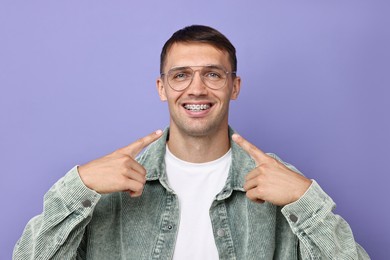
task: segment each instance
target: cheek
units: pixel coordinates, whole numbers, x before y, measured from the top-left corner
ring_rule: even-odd
[[[232,89],[227,90],[229,91],[224,92],[223,96],[221,96],[221,101],[222,99],[225,103],[229,103],[231,99],[232,100],[235,99],[235,96],[233,92],[232,93]]]
[[[169,107],[174,107],[177,103],[180,97],[180,94],[176,93],[174,93],[168,92],[170,93],[166,93],[165,97],[167,102],[168,102]]]

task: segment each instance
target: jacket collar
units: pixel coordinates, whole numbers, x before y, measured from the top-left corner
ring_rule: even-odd
[[[244,191],[243,186],[245,182],[245,175],[251,171],[255,167],[255,163],[251,157],[239,146],[230,138],[235,132],[229,125],[229,133],[232,155],[232,161],[227,180],[223,190],[217,195],[217,199],[220,200],[227,198],[231,194],[233,190]],[[172,191],[168,184],[166,171],[165,170],[165,162],[166,142],[169,137],[169,128],[166,128],[162,136],[156,141],[146,148],[143,154],[137,158],[138,162],[144,166],[147,172],[146,177],[147,181],[159,180],[164,187],[169,190]]]

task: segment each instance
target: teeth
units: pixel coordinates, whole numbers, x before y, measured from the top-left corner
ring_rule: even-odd
[[[211,107],[209,106],[211,105],[205,104],[187,104],[184,106],[187,110],[196,111],[200,111],[205,110]]]

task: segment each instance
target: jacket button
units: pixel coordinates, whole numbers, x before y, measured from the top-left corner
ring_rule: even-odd
[[[90,200],[88,199],[84,200],[82,203],[83,207],[90,207],[92,204]]]
[[[225,236],[225,231],[221,228],[222,229],[218,229],[217,234],[220,238],[221,237]]]
[[[171,225],[169,225],[167,226],[168,230],[170,230],[174,227]]]
[[[296,223],[298,221],[298,217],[294,214],[290,214],[289,217],[290,220],[294,223]]]

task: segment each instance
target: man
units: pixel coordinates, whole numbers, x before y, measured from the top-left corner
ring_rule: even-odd
[[[228,124],[229,102],[239,96],[241,79],[236,75],[237,64],[235,49],[226,37],[214,29],[204,26],[190,26],[176,32],[165,44],[161,54],[161,75],[157,82],[157,89],[161,100],[168,103],[170,114],[170,127],[163,132],[159,130],[106,156],[74,168],[53,186],[46,195],[44,213],[30,221],[14,250],[14,259],[243,259],[370,259],[365,251],[355,242],[348,224],[340,217],[332,213],[335,204],[316,182],[303,176],[292,166],[283,162],[274,155],[264,153],[232,130]],[[137,154],[146,147],[144,153],[136,159]]]

